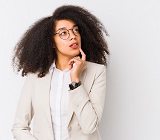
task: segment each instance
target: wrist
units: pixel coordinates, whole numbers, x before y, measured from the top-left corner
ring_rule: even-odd
[[[80,79],[78,78],[71,78],[71,82],[76,82],[76,83],[80,82]]]
[[[81,85],[81,81],[77,82],[71,82],[69,85],[70,90],[72,90],[80,86]]]

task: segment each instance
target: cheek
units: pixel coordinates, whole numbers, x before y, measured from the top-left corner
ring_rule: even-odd
[[[78,40],[81,46],[81,37],[79,37]]]
[[[55,37],[53,38],[55,43],[56,47],[59,46],[60,42],[59,38]]]
[[[62,51],[62,49],[63,51],[65,47],[66,49],[67,44],[68,46],[67,42],[61,39],[55,39],[55,44],[57,49]]]
[[[55,44],[57,48],[63,44],[62,40],[60,38],[56,37],[54,38]]]
[[[81,43],[81,36],[78,37],[78,38]]]

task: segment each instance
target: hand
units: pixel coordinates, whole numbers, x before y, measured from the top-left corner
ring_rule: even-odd
[[[84,52],[83,52],[81,48],[79,48],[80,52],[82,56],[82,58],[81,58],[78,56],[73,58],[68,62],[69,66],[69,69],[71,69],[70,75],[72,83],[73,82],[79,82],[80,80],[80,75],[86,63],[86,56]]]

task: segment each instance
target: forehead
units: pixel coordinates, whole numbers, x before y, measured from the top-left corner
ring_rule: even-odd
[[[73,21],[67,20],[58,20],[57,22],[56,20],[55,29],[56,30],[57,30],[61,28],[66,28],[67,29],[71,28],[75,25],[76,25]]]

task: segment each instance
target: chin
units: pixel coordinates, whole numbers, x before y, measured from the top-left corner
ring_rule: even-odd
[[[78,49],[77,51],[73,53],[73,57],[74,57],[80,54],[80,51]]]

